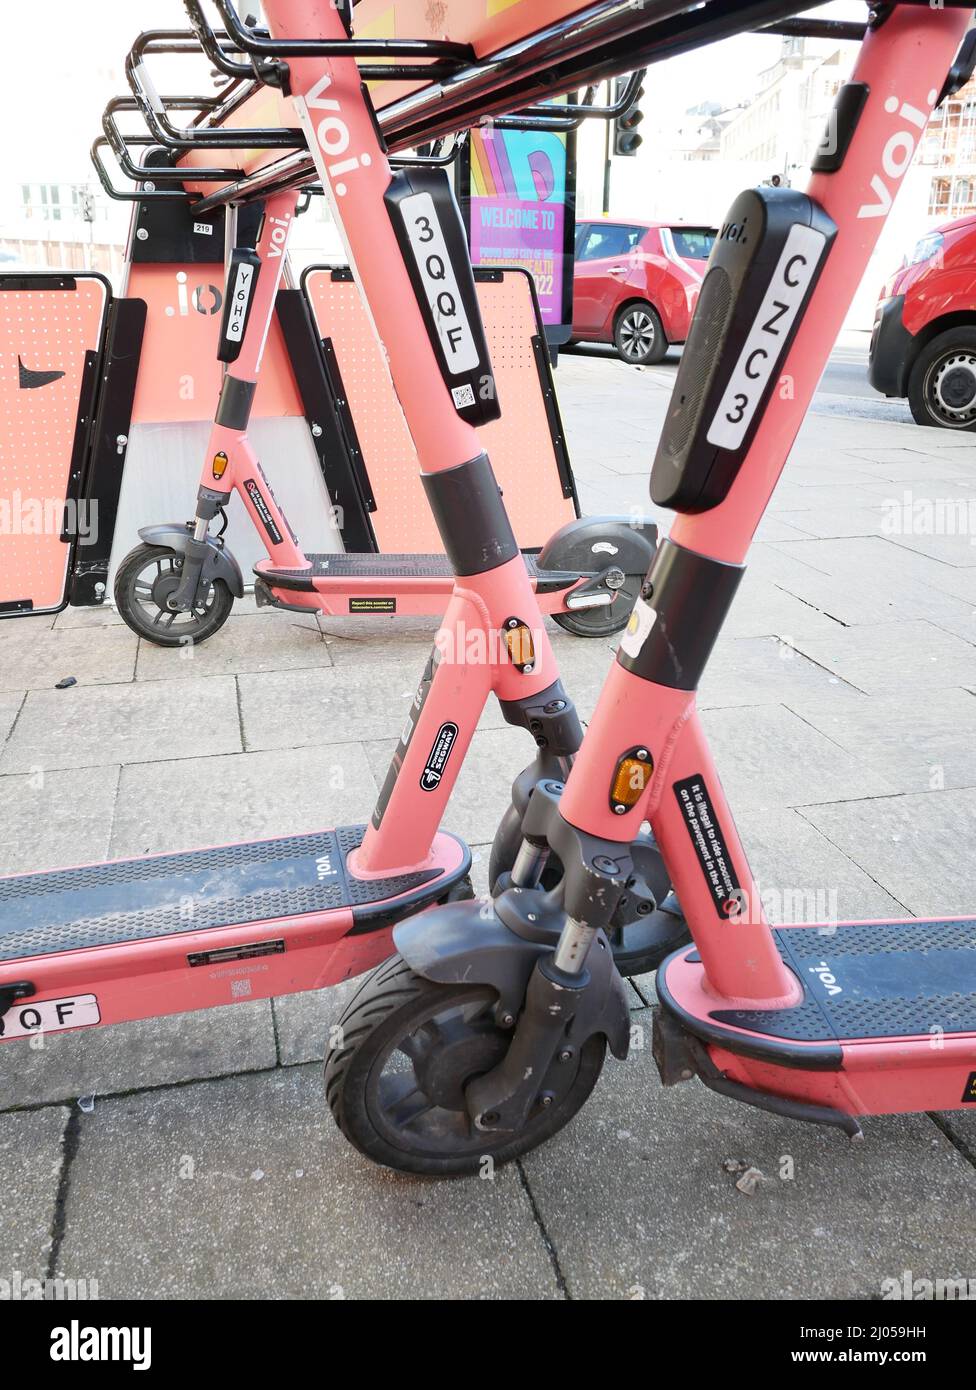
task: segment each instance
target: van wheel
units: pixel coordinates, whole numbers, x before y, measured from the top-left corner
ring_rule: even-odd
[[[908,400],[913,417],[918,424],[965,431],[976,430],[976,326],[964,326],[946,331],[934,339],[919,353],[909,376]]]
[[[639,302],[628,306],[618,317],[614,330],[614,343],[619,356],[626,362],[635,365],[649,365],[658,363],[664,359],[669,345],[658,312],[647,302]]]

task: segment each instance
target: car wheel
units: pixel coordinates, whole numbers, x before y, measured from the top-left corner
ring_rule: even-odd
[[[614,331],[614,343],[619,356],[626,362],[635,365],[649,365],[662,361],[667,351],[668,344],[659,315],[651,305],[646,303],[637,303],[627,306],[617,319]]]
[[[908,397],[913,417],[918,424],[964,431],[976,430],[976,326],[964,326],[943,332],[923,348],[916,359],[909,376]]]

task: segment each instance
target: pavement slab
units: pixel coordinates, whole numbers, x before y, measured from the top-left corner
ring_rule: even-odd
[[[3,1218],[3,1257],[0,1280],[43,1279],[47,1275],[63,1159],[62,1147],[68,1113],[62,1106],[45,1110],[0,1115],[0,1163],[2,1167],[4,1187]],[[85,1277],[81,1271],[75,1277]]]
[[[323,669],[277,672],[239,676],[241,720],[247,750],[272,749],[399,737],[423,671],[424,661],[408,655],[404,658]],[[485,708],[481,726],[500,726],[504,722],[493,700]]]
[[[337,1129],[325,1103],[319,1065],[107,1100],[81,1119],[78,1149],[71,1167],[60,1261],[67,1268],[86,1268],[98,1277],[101,1297],[204,1299],[551,1299],[561,1294],[552,1262],[516,1166],[497,1172],[494,1179],[445,1182],[407,1178],[378,1170],[354,1152]]]
[[[827,637],[797,637],[794,644],[804,655],[865,693],[876,695],[900,690],[904,693],[969,685],[976,682],[976,649],[972,644],[925,621],[917,621],[837,630]]]
[[[23,704],[26,692],[21,689],[0,694],[0,747],[1,749],[14,724]]]
[[[838,695],[849,697],[853,688],[848,681],[809,658],[798,649],[799,644],[825,639],[793,638],[789,641],[768,637],[723,639],[719,639],[701,683],[698,704],[701,709],[787,704],[803,699],[817,699],[827,704]]]
[[[971,847],[976,839],[976,788],[954,791],[936,791],[803,808],[802,814],[830,841],[858,863],[868,866],[873,877],[914,916],[964,915],[973,913]]]
[[[791,637],[801,634],[814,636],[831,634],[837,621],[829,614],[795,596],[779,585],[747,569],[723,629],[725,639],[745,637]]]
[[[0,755],[0,774],[154,761],[185,757],[202,757],[241,750],[241,737],[234,680],[230,676],[207,679],[193,679],[29,692],[14,729]]]
[[[923,700],[906,700],[902,692],[823,708],[814,703],[800,705],[797,710],[807,722],[843,748],[887,782],[890,790],[912,792],[976,786],[976,699],[968,688],[927,691]],[[860,795],[871,795],[865,786]],[[826,795],[817,800],[834,800]]]
[[[120,768],[109,765],[95,768],[48,772],[38,768],[24,775],[0,776],[0,874],[27,873],[102,860],[108,853]]]
[[[111,1094],[190,1081],[201,1078],[273,1068],[278,1062],[270,1000],[259,1000],[226,1007],[71,1032],[49,1034],[40,1039],[10,1040],[0,1050],[0,1110]]]
[[[215,635],[204,642],[176,649],[160,647],[144,640],[140,640],[136,677],[139,681],[164,680],[326,666],[331,666],[330,648],[319,632],[313,616],[272,611],[231,617]]]
[[[926,1116],[885,1116],[865,1121],[865,1142],[855,1145],[839,1134],[779,1118],[712,1094],[698,1080],[667,1089],[660,1086],[647,1035],[644,1047],[623,1064],[609,1060],[594,1095],[569,1128],[523,1161],[527,1180],[572,1299],[879,1299],[884,1278],[900,1278],[906,1268],[919,1277],[976,1276],[976,1170]],[[726,1160],[759,1169],[765,1178],[751,1196],[735,1187],[739,1173],[725,1171]]]
[[[855,920],[907,915],[907,909],[858,862],[819,831],[801,810],[751,807],[736,813],[736,823],[759,889],[762,905],[770,922],[790,923]]]
[[[127,628],[119,626],[38,630],[29,619],[7,625],[12,631],[4,633],[3,661],[0,665],[0,691],[49,690],[61,680],[72,677],[81,686],[114,684],[131,681],[134,677],[138,640]]]
[[[897,788],[868,758],[859,757],[813,727],[809,722],[780,705],[703,710],[702,722],[718,765],[722,770],[722,784],[733,808],[791,806],[888,794]]]
[[[280,997],[273,1001],[274,1020],[279,1059],[282,1066],[322,1061],[327,1052],[331,1028],[338,1023],[345,1009],[362,984],[364,977],[359,976],[328,988]]]
[[[220,756],[208,759],[203,766],[197,758],[135,765],[122,769],[111,842],[113,858],[315,831],[339,825],[364,823],[371,814],[378,790],[361,744],[351,743]]]

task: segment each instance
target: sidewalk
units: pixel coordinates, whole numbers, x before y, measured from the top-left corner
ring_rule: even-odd
[[[414,1181],[372,1168],[344,1143],[323,1103],[320,1060],[327,1032],[350,988],[50,1038],[41,1051],[17,1042],[0,1047],[0,1162],[5,1175],[2,1278],[51,1274],[97,1281],[101,1297],[879,1298],[882,1278],[976,1276],[976,1116],[966,1113],[867,1120],[863,1145],[722,1100],[696,1083],[663,1091],[650,1055],[650,978],[630,985],[639,1046],[624,1065],[608,1059],[601,1083],[578,1119],[549,1145],[489,1180]],[[788,919],[797,904],[825,902],[837,918],[970,912],[976,803],[976,549],[972,534],[940,534],[932,517],[976,515],[976,442],[941,431],[835,413],[810,414],[756,542],[747,576],[700,692],[704,723],[771,916]],[[222,633],[187,658],[140,643],[110,611],[83,611],[0,623],[0,874],[367,820],[428,650],[433,626],[424,620],[329,620],[324,641],[312,620],[240,605]],[[637,371],[611,358],[562,355],[556,377],[584,512],[652,510],[646,481],[674,370]],[[490,707],[476,736],[446,822],[474,845],[476,889],[484,889],[489,842],[532,745]],[[587,718],[611,658],[611,645],[556,633],[565,683]],[[727,1159],[759,1168],[765,1179],[752,1196],[738,1191]]]

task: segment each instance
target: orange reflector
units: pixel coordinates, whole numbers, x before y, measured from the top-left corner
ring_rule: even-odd
[[[225,452],[221,451],[215,454],[212,464],[212,470],[214,479],[219,480],[223,477],[228,465],[228,457]]]
[[[523,624],[507,628],[504,634],[505,642],[513,664],[521,670],[534,665],[534,645],[530,629]]]
[[[649,758],[641,759],[628,754],[618,763],[611,789],[611,801],[614,805],[629,809],[637,804],[650,782],[653,766]]]

